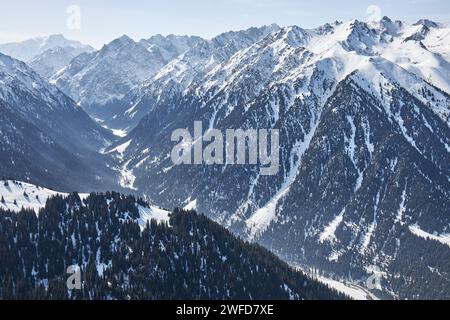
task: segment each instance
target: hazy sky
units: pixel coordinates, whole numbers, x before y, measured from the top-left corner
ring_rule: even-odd
[[[165,34],[183,34],[198,35],[209,38],[222,32],[266,24],[277,23],[282,26],[295,24],[305,28],[316,27],[328,21],[354,19],[367,20],[370,15],[367,11],[368,7],[380,9],[370,11],[374,14],[412,22],[424,17],[443,22],[450,22],[450,0],[384,0],[380,1],[352,0],[345,1],[327,0],[163,0],[156,1],[148,0],[38,0],[1,0],[0,21],[0,43],[23,40],[31,37],[59,33],[69,38],[78,40],[98,47],[124,34],[138,40],[158,33]],[[67,12],[71,5],[76,6],[74,11]],[[76,8],[80,9],[79,20]]]

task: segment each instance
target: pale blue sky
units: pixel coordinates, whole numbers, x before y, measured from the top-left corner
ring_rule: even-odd
[[[219,0],[164,0],[155,1],[149,0],[38,0],[1,0],[0,23],[0,43],[23,40],[30,37],[60,33],[69,38],[78,40],[98,47],[125,33],[136,40],[156,34],[183,34],[198,35],[209,38],[222,32],[266,24],[277,23],[283,26],[295,24],[307,28],[313,27],[336,20],[347,20],[355,18],[365,20],[369,17],[367,9],[371,4],[380,7],[382,17],[386,15],[392,18],[412,22],[424,17],[443,22],[450,22],[450,0],[367,0],[341,0]],[[67,23],[68,14],[66,12],[68,5],[77,5],[81,10],[81,30],[69,30]]]

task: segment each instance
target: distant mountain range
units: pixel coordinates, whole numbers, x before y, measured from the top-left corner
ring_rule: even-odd
[[[0,44],[0,52],[27,63],[38,73],[45,78],[48,78],[68,65],[72,59],[84,52],[92,52],[94,49],[77,41],[69,40],[61,35],[50,35],[52,36],[41,37],[32,39],[17,43]]]
[[[44,54],[47,50],[54,50],[58,48],[73,48],[87,51],[91,51],[94,49],[91,47],[83,44],[77,41],[71,40],[66,39],[63,35],[57,34],[53,35],[35,38],[16,43],[12,43],[0,44],[0,52],[13,57],[24,62],[31,61],[40,55]]]
[[[401,299],[449,298],[450,287],[450,26],[424,19],[411,24],[384,18],[366,23],[356,20],[329,23],[314,29],[273,25],[222,34],[210,40],[184,36],[156,36],[137,42],[126,36],[116,39],[99,50],[83,52],[50,76],[41,73],[49,82],[45,81],[24,64],[6,56],[0,56],[0,101],[5,119],[0,130],[8,133],[0,144],[0,175],[44,185],[84,191],[91,185],[97,190],[127,190],[163,207],[185,207],[202,212],[244,239],[262,244],[289,263],[321,270],[329,275],[362,285],[376,271],[381,280],[381,289],[371,289],[377,296]],[[193,128],[194,121],[202,121],[204,129],[278,129],[280,133],[280,165],[278,175],[260,176],[260,165],[187,165],[175,166],[170,157],[173,146],[170,135],[178,128]],[[54,172],[49,173],[44,161],[54,161]],[[73,164],[63,167],[70,157]]]

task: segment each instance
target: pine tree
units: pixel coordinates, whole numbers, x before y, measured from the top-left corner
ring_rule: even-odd
[[[5,204],[5,200],[3,196],[1,198],[1,203],[4,204]]]
[[[5,257],[8,268],[0,268],[0,299],[8,297],[18,299],[105,299],[109,298],[120,299],[230,299],[268,298],[285,299],[289,298],[282,285],[287,284],[299,298],[343,298],[320,284],[313,283],[300,273],[296,273],[271,253],[255,244],[248,244],[238,239],[228,231],[202,215],[198,215],[193,211],[176,210],[170,217],[170,226],[152,220],[146,224],[145,230],[141,232],[137,220],[129,219],[130,215],[138,217],[135,198],[112,193],[107,196],[94,194],[88,197],[80,207],[79,196],[72,198],[52,197],[38,215],[33,211],[24,209],[18,214],[0,210],[0,230],[11,230],[12,234],[5,238],[6,245],[0,247],[0,256]],[[72,264],[81,265],[82,290],[67,291],[65,269]],[[33,276],[23,278],[21,268],[9,279],[10,271],[17,265],[24,266],[25,274]],[[22,239],[30,242],[31,246],[24,246],[12,239]],[[100,274],[96,266],[100,263],[106,264]],[[48,290],[42,286],[42,279],[48,279]],[[48,235],[52,235],[53,241],[48,241]],[[260,272],[255,272],[255,266],[259,266]],[[307,281],[308,290],[302,285]],[[227,262],[223,263],[224,256]]]

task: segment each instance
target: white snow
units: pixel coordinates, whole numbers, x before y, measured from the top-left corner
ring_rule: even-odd
[[[117,152],[122,155],[126,150],[128,148],[132,141],[132,138],[124,143],[108,151],[107,153]]]
[[[374,145],[370,140],[370,125],[368,121],[366,120],[362,122],[362,126],[364,133],[365,142],[367,150],[369,151],[371,159],[375,148],[374,149]]]
[[[134,167],[134,168],[138,168],[144,164],[145,162],[149,157],[148,155],[146,156],[139,161]]]
[[[399,113],[394,115],[394,118],[398,124],[402,133],[405,138],[409,143],[412,147],[413,146],[421,155],[422,153],[420,149],[419,150],[416,143],[414,139],[408,134],[407,129],[404,125],[404,122],[400,114]]]
[[[315,278],[320,282],[327,285],[332,288],[336,290],[345,294],[351,298],[355,300],[379,300],[378,298],[367,290],[360,286],[349,282],[342,282],[325,277],[320,275],[316,275]]]
[[[369,225],[365,233],[362,238],[362,241],[361,246],[359,250],[361,254],[364,254],[367,250],[371,241],[373,234],[374,233],[377,226],[377,213],[380,197],[380,192],[378,192],[376,196],[374,207],[373,216],[373,220]]]
[[[169,221],[169,214],[170,212],[153,206],[147,207],[143,207],[145,206],[138,205],[138,208],[140,216],[138,222],[141,229],[142,230],[145,228],[147,221],[154,220],[155,220],[159,223],[168,223]]]
[[[310,131],[305,135],[304,140],[296,143],[292,149],[290,159],[290,169],[285,178],[280,188],[277,192],[266,204],[266,205],[256,210],[250,218],[245,221],[250,237],[253,238],[265,230],[276,217],[276,210],[279,202],[289,191],[297,176],[303,155],[309,147],[318,125],[318,121],[312,120]]]
[[[119,179],[119,183],[122,187],[127,188],[134,190],[138,190],[134,186],[135,181],[136,177],[133,172],[134,168],[139,167],[147,159],[145,158],[143,159],[137,164],[134,167],[130,168],[129,165],[133,158],[131,158],[125,161],[124,158],[124,154],[127,149],[133,140],[131,139],[127,141],[106,152],[108,154],[116,152],[118,154],[117,156],[121,163],[113,169],[118,171],[120,175]]]
[[[345,207],[340,213],[340,214],[336,216],[324,230],[320,235],[319,240],[320,244],[326,241],[330,241],[332,242],[336,239],[335,234],[335,232],[343,220],[343,216],[345,211]]]
[[[9,180],[5,181],[0,179],[0,200],[2,196],[6,204],[0,203],[0,208],[17,212],[21,210],[22,208],[31,209],[37,212],[39,209],[44,208],[47,200],[49,198],[56,195],[67,196],[68,194],[41,187],[28,183],[17,181],[16,182]],[[80,198],[83,199],[89,195],[87,194],[79,194]],[[5,182],[7,182],[8,186],[5,186]],[[16,200],[17,205],[13,204]],[[24,194],[24,191],[27,195],[27,198]]]
[[[133,169],[129,169],[128,166],[132,159],[130,159],[122,164],[117,170],[119,171],[120,175],[119,182],[122,187],[127,188],[134,190],[138,190],[134,186],[134,182],[135,184],[136,177],[133,172]]]
[[[186,210],[196,210],[197,208],[197,200],[195,199],[191,201],[189,200],[187,200],[188,204],[182,209]]]
[[[124,158],[124,153],[132,142],[132,139],[127,141],[108,151],[105,153],[111,153],[116,152],[118,153],[118,157],[121,161],[120,165],[114,168],[120,175],[119,179],[119,183],[122,187],[127,188],[134,190],[138,190],[134,186],[135,181],[136,177],[133,172],[133,169],[137,167],[137,165],[133,168],[129,168],[129,165],[133,158],[131,158],[125,162]],[[137,164],[141,165],[143,162]]]
[[[355,141],[356,135],[356,126],[355,126],[353,118],[351,116],[347,116],[347,119],[351,127],[351,134],[350,138],[345,137],[344,135],[344,139],[346,143],[346,150],[349,157],[352,162],[354,167],[357,171],[358,175],[355,187],[355,192],[360,188],[362,183],[363,177],[363,172],[359,169],[357,164],[357,160],[355,156],[356,145]]]
[[[110,129],[114,135],[122,138],[126,136],[127,135],[127,131],[122,129]]]
[[[450,234],[440,234],[436,233],[436,232],[432,234],[427,232],[423,230],[416,224],[412,226],[409,226],[409,231],[410,229],[411,233],[421,238],[434,240],[439,242],[450,247]]]
[[[406,186],[402,193],[401,199],[400,206],[398,210],[397,215],[394,221],[394,223],[399,223],[403,225],[404,224],[403,220],[404,214],[406,210],[405,202],[406,200]]]
[[[292,265],[295,269],[299,270],[320,282],[346,295],[352,299],[357,300],[380,300],[376,296],[361,286],[355,283],[349,281],[337,280],[332,279],[319,274],[316,272],[312,273],[297,265]]]
[[[97,118],[94,117],[93,119],[100,125],[104,128],[111,131],[114,135],[121,138],[125,137],[128,133],[126,130],[122,129],[117,129],[111,128],[104,124],[104,120]]]

